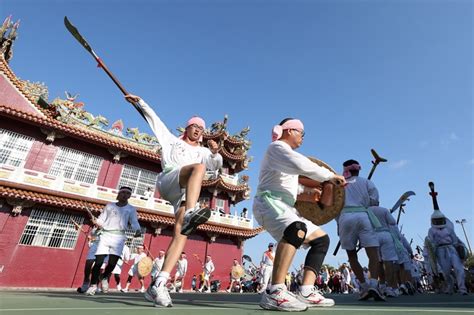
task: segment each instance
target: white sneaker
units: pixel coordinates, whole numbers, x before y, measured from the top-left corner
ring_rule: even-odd
[[[369,300],[368,299],[370,298],[369,289],[369,284],[366,282],[365,282],[361,284],[359,295],[359,301]]]
[[[227,293],[231,293],[231,289],[227,289],[226,291]]]
[[[190,210],[186,212],[184,217],[181,232],[182,235],[189,235],[194,232],[195,229],[200,225],[207,222],[209,219],[211,215],[211,210],[208,208],[202,208],[200,209]]]
[[[263,292],[261,300],[259,306],[264,309],[268,310],[291,311],[307,311],[308,305],[298,300],[295,295],[288,291],[284,288],[279,288],[269,293]]]
[[[209,289],[205,290],[205,293],[211,293],[211,291],[212,290]]]
[[[375,301],[386,301],[385,298],[378,288],[378,284],[377,280],[373,279],[370,279],[369,282],[369,287],[368,292],[369,290],[369,295],[374,298]]]
[[[95,285],[93,285],[89,287],[85,293],[85,294],[89,296],[93,296],[95,295],[97,290],[97,286]]]
[[[121,292],[125,293],[129,292],[129,289],[128,288],[124,288],[120,290],[122,291]]]
[[[157,294],[155,289],[153,285],[150,285],[146,291],[145,290],[144,296],[146,300],[150,302],[154,302],[155,297],[156,299]]]
[[[320,294],[320,292],[313,287],[312,291],[309,295],[305,296],[299,290],[296,295],[297,299],[302,302],[306,304],[309,307],[328,307],[336,305],[333,299],[326,298]]]
[[[390,287],[386,287],[384,293],[387,297],[392,298],[398,297],[398,293],[397,295],[396,289],[395,291],[394,289]]]
[[[154,306],[157,307],[172,307],[172,302],[168,291],[166,287],[164,286],[158,286],[160,287],[155,287],[156,292],[156,296],[154,299]]]
[[[178,292],[179,293],[183,293],[183,289],[179,289]]]
[[[118,290],[116,291],[121,291],[122,288],[120,284],[118,284],[116,288]]]
[[[140,287],[142,288],[138,291],[141,293],[145,293],[146,291],[144,287]]]
[[[105,279],[102,279],[101,284],[103,294],[104,293],[108,293],[109,287],[108,279],[107,278],[103,278]]]

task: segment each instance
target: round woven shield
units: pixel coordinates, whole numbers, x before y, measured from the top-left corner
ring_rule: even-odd
[[[242,266],[238,265],[237,266],[233,266],[231,270],[231,274],[233,279],[239,279],[244,276],[245,272]]]
[[[151,271],[153,266],[153,262],[151,258],[147,256],[147,257],[142,258],[138,263],[138,273],[140,277],[144,277],[148,275]]]
[[[344,187],[335,185],[333,193],[333,201],[331,206],[322,206],[319,202],[311,201],[307,201],[297,200],[295,206],[301,216],[309,220],[317,225],[322,225],[327,223],[339,215],[344,205],[345,196],[345,192]],[[322,167],[326,168],[332,172],[336,174],[336,172],[328,165],[324,162],[312,157],[308,157],[311,161],[317,164]]]

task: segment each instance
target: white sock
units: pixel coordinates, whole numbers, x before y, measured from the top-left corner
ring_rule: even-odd
[[[313,292],[314,288],[314,286],[312,285],[301,285],[299,288],[300,291],[303,296],[307,296]]]
[[[162,271],[160,271],[155,282],[155,286],[158,287],[165,286],[170,276],[170,273]]]
[[[271,292],[272,292],[278,289],[286,289],[286,285],[284,284],[272,284],[269,289],[270,291]]]

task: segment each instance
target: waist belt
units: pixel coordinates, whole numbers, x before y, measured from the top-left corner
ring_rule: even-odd
[[[101,229],[101,234],[105,233],[117,235],[125,235],[125,230],[117,229],[107,230],[105,229]]]
[[[344,213],[350,213],[363,212],[367,213],[369,219],[371,223],[373,228],[377,229],[382,227],[381,223],[370,208],[360,207],[354,207],[348,206],[350,207],[344,207],[341,212]]]
[[[256,195],[257,197],[261,197],[267,204],[267,205],[273,209],[278,211],[280,215],[281,214],[285,211],[284,210],[279,208],[275,201],[281,201],[292,207],[293,207],[296,201],[292,196],[286,193],[266,190],[264,191],[258,191]]]

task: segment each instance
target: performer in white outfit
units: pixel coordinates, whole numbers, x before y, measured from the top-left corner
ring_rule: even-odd
[[[107,204],[100,215],[94,223],[100,230],[101,236],[97,247],[95,263],[92,273],[91,285],[85,294],[90,295],[94,295],[97,289],[97,284],[99,280],[100,272],[100,268],[106,256],[109,254],[108,263],[101,277],[102,281],[102,291],[107,294],[108,288],[108,283],[109,277],[121,255],[126,238],[125,231],[130,225],[135,232],[135,237],[141,236],[141,229],[137,217],[136,208],[128,204],[128,199],[131,197],[132,189],[124,186],[120,188],[117,197],[118,202]]]
[[[112,273],[116,282],[118,291],[121,291],[122,287],[121,286],[121,281],[120,277],[122,272],[122,268],[124,263],[130,260],[130,255],[131,255],[129,247],[126,245],[124,245],[121,256],[116,265]]]
[[[338,225],[338,232],[341,244],[341,248],[346,250],[349,262],[361,286],[360,295],[360,300],[366,300],[372,297],[377,300],[384,300],[383,296],[378,289],[378,272],[379,264],[378,249],[379,243],[375,229],[381,227],[380,223],[369,207],[372,206],[378,206],[379,200],[378,192],[374,184],[369,180],[358,176],[361,168],[358,162],[354,160],[349,160],[343,163],[344,171],[344,175],[347,181],[345,189],[345,204],[340,215],[337,219]],[[365,248],[369,261],[369,268],[371,275],[370,281],[366,282],[363,275],[363,270],[358,260],[356,247],[359,240],[361,247]]]
[[[379,242],[379,269],[380,289],[381,293],[389,297],[398,297],[397,283],[395,275],[398,269],[396,264],[398,260],[396,245],[401,246],[401,245],[396,236],[392,235],[391,230],[391,226],[397,228],[396,220],[395,219],[387,208],[376,206],[374,206],[369,209],[375,214],[381,225],[376,231]]]
[[[155,280],[158,274],[161,270],[163,265],[165,256],[165,252],[164,250],[160,250],[157,257],[154,259],[153,264],[152,270],[151,272],[152,282]]]
[[[145,291],[144,282],[144,278],[139,275],[138,270],[138,264],[143,258],[147,257],[147,255],[142,245],[140,245],[136,247],[136,253],[133,253],[130,258],[133,262],[133,264],[129,270],[128,273],[128,278],[126,283],[126,287],[122,290],[120,291],[124,292],[128,292],[132,280],[135,276],[138,277],[139,283],[140,281],[141,287],[140,292],[144,293]]]
[[[203,266],[203,280],[201,286],[202,287],[198,290],[203,293],[204,287],[206,287],[206,291],[204,292],[210,293],[211,291],[211,283],[210,285],[211,274],[214,272],[215,268],[214,264],[210,255],[206,255],[206,261]]]
[[[259,292],[260,294],[266,291],[267,287],[268,286],[271,279],[271,275],[273,270],[274,254],[274,246],[273,242],[268,244],[268,249],[263,253],[261,261],[261,275],[262,273],[261,286]]]
[[[345,182],[343,177],[336,175],[312,162],[306,157],[294,151],[302,144],[304,135],[304,126],[300,120],[288,118],[272,129],[272,142],[267,149],[260,168],[259,183],[253,206],[254,217],[271,235],[278,243],[275,256],[271,285],[268,292],[263,292],[260,306],[265,309],[287,311],[302,311],[314,306],[327,306],[334,305],[334,301],[323,297],[315,289],[314,284],[329,246],[329,237],[320,227],[300,216],[294,205],[296,200],[298,189],[298,176],[303,175],[319,182],[331,181],[335,184],[341,184]],[[303,244],[309,249],[305,262],[305,270],[302,284],[296,296],[288,292],[285,283],[285,278],[297,249]]]
[[[186,254],[182,251],[180,258],[177,262],[176,267],[176,271],[173,284],[175,288],[179,287],[178,292],[181,293],[183,292],[184,284],[184,279],[186,275],[188,268],[188,262],[186,258]],[[182,284],[178,285],[178,283],[179,282]]]
[[[167,250],[163,267],[154,283],[152,283],[145,294],[146,299],[154,302],[154,306],[161,307],[173,306],[168,291],[165,286],[172,270],[184,248],[187,238],[199,225],[207,222],[211,214],[211,210],[207,208],[200,209],[197,205],[206,168],[212,171],[217,170],[222,167],[222,157],[218,152],[218,144],[213,140],[208,141],[209,149],[201,146],[202,137],[205,127],[205,121],[199,117],[193,117],[188,120],[183,136],[179,138],[173,135],[153,110],[140,97],[133,95],[126,95],[126,100],[139,106],[162,148],[161,162],[163,171],[159,174],[157,187],[162,197],[170,202],[174,207],[176,220],[173,238]]]
[[[88,240],[88,245],[89,247],[84,268],[84,274],[83,283],[81,287],[77,288],[77,293],[85,293],[89,287],[90,283],[91,272],[94,265],[97,248],[99,241],[100,235],[97,228],[93,227],[90,232],[87,236]]]
[[[436,258],[437,262],[441,268],[447,285],[445,289],[445,293],[453,293],[454,287],[454,281],[450,276],[452,268],[456,278],[456,282],[459,292],[464,295],[467,295],[467,290],[465,284],[465,273],[463,264],[456,249],[458,245],[464,246],[455,233],[454,228],[451,228],[452,223],[448,220],[440,210],[434,210],[434,211],[431,217],[431,227],[428,232],[428,238],[435,250]]]

